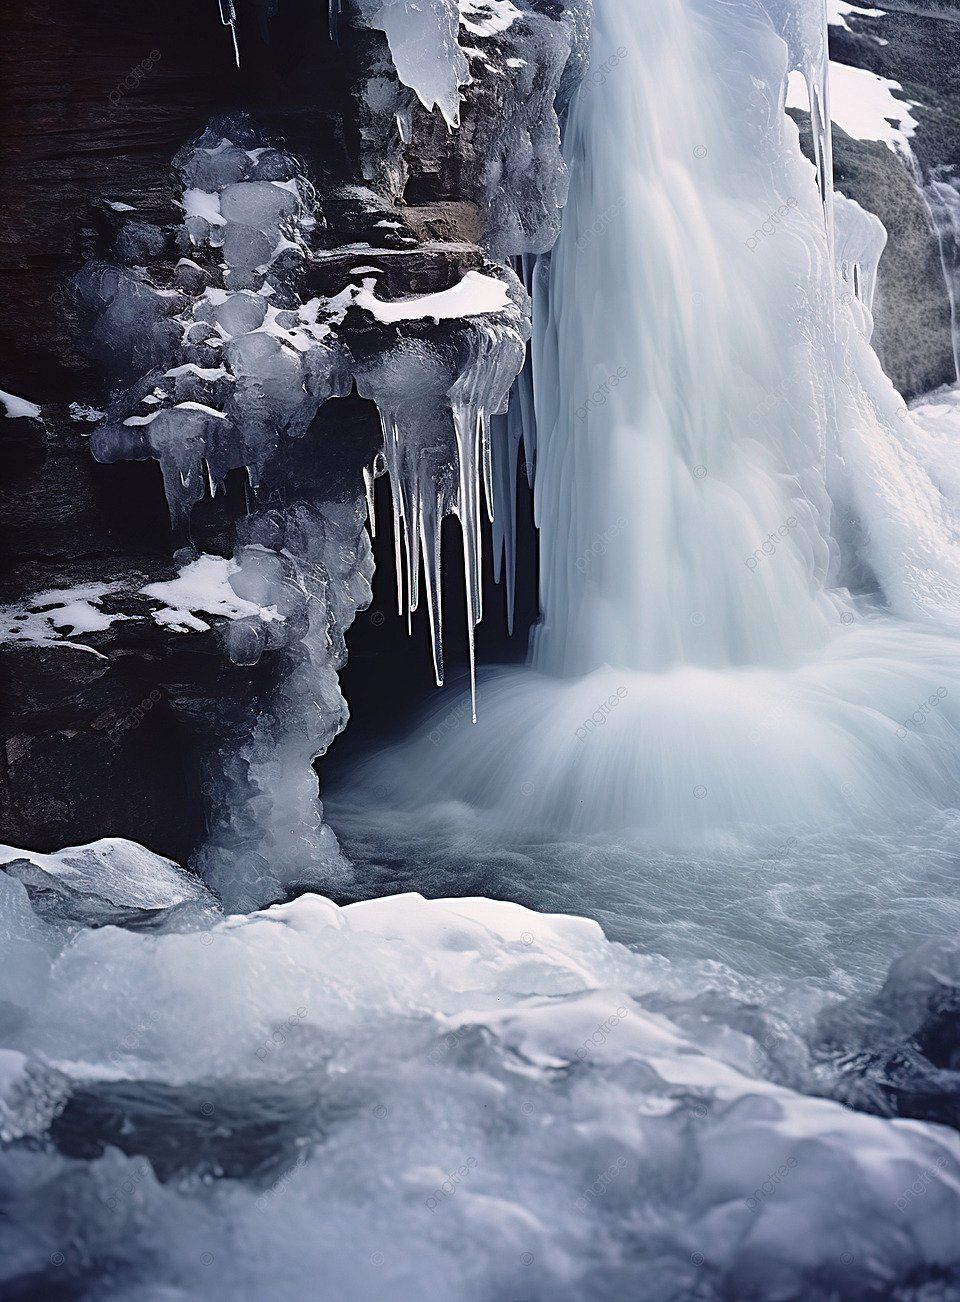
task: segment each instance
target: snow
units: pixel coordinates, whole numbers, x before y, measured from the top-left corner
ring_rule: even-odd
[[[832,121],[849,135],[860,140],[881,142],[896,150],[909,152],[909,141],[918,125],[910,110],[911,105],[894,94],[903,90],[900,84],[863,69],[830,60],[830,101]],[[794,71],[788,81],[787,107],[808,111],[808,100],[802,76]]]
[[[459,0],[460,21],[462,26],[474,36],[483,38],[499,35],[507,30],[522,14],[510,0]]]
[[[868,8],[847,3],[846,0],[827,0],[827,15],[829,24],[840,26],[851,31],[846,19],[848,15],[871,17],[883,17],[886,11],[874,8]]]
[[[184,210],[187,217],[200,217],[213,226],[222,226],[227,222],[221,212],[219,195],[198,189],[192,188],[186,190],[183,195]]]
[[[188,363],[171,368],[164,373],[165,378],[176,378],[180,376],[189,374],[205,381],[213,381],[227,377],[229,372],[223,367],[205,368],[193,363]]]
[[[118,201],[107,201],[107,206],[113,210],[119,212],[132,212],[136,209],[131,205]]]
[[[224,413],[205,404],[192,401],[185,401],[174,405],[174,409],[188,410],[197,411],[209,415],[221,420],[226,420],[227,418]]]
[[[0,643],[26,642],[41,645],[56,643],[88,651],[93,649],[80,644],[61,641],[65,637],[73,637],[103,631],[127,616],[104,612],[99,606],[104,597],[119,590],[120,585],[115,583],[88,583],[71,588],[50,590],[31,595],[23,604],[0,608]]]
[[[402,321],[429,319],[436,321],[454,319],[500,312],[510,308],[511,302],[506,284],[500,279],[472,270],[467,272],[457,284],[446,290],[421,296],[389,301],[378,299],[374,292],[375,280],[365,280],[362,288],[354,289],[353,300],[356,305],[368,311],[382,322],[391,324]]]
[[[40,406],[28,400],[0,390],[0,403],[6,408],[4,413],[7,418],[24,418],[39,419],[41,414]]]
[[[283,619],[274,607],[263,607],[239,597],[229,581],[242,569],[237,561],[203,553],[183,568],[175,579],[149,584],[141,589],[141,593],[163,604],[151,615],[157,624],[177,632],[208,632],[210,625],[198,617],[197,613],[220,616],[233,621],[255,616],[267,622]]]

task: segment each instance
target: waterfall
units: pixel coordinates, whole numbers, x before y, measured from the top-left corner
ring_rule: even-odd
[[[944,276],[951,307],[952,334],[954,363],[957,376],[960,380],[960,180],[934,179],[924,190],[938,239]]]
[[[829,505],[825,490],[824,387],[812,340],[821,324],[806,305],[797,313],[797,285],[809,267],[822,283],[828,274],[825,245],[804,220],[799,192],[810,189],[810,177],[785,174],[763,145],[782,112],[775,92],[760,97],[750,81],[730,75],[704,79],[685,101],[667,94],[688,68],[719,67],[734,53],[679,0],[635,10],[607,4],[596,9],[592,67],[568,125],[567,146],[572,182],[563,228],[537,301],[539,454],[535,509],[541,532],[543,625],[535,638],[534,664],[549,673],[583,673],[605,664],[654,672],[677,664],[726,665],[786,663],[803,650],[823,644],[841,616],[840,603],[824,592],[830,564]],[[781,77],[785,50],[770,29],[763,53]],[[617,539],[598,556],[594,544],[613,528]],[[613,121],[637,123],[637,130],[610,132]],[[776,538],[776,563],[761,549]]]
[[[821,128],[816,169],[802,156],[796,125],[783,113],[787,75],[803,72],[814,109],[828,100],[822,6],[703,0],[601,0],[595,9],[590,69],[571,106],[563,144],[571,183],[559,242],[535,273],[533,371],[538,435],[535,504],[541,547],[541,613],[527,669],[488,674],[481,680],[479,725],[435,744],[435,724],[390,768],[401,798],[416,807],[426,790],[469,805],[523,834],[631,829],[665,841],[823,823],[953,803],[960,734],[960,514],[947,477],[930,468],[942,454],[886,378],[870,346],[869,294],[884,241],[877,223],[848,201],[838,202],[835,258],[829,132]]]

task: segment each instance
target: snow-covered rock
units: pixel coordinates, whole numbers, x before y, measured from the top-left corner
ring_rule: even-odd
[[[119,838],[104,838],[92,844],[68,847],[51,855],[0,845],[0,870],[24,884],[36,910],[50,921],[76,921],[91,925],[132,925],[153,921],[174,910],[185,912],[184,906],[193,906],[199,913],[214,906],[214,899],[200,881],[170,860],[155,854],[139,844]]]

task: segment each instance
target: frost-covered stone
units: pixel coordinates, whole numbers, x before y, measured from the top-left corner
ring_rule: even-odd
[[[473,3],[433,0],[430,6],[409,5],[403,0],[381,9],[378,0],[367,0],[361,10],[367,25],[386,31],[395,69],[375,50],[361,94],[361,131],[367,145],[365,173],[400,198],[412,168],[443,171],[445,158],[454,153],[458,193],[479,205],[485,230],[483,244],[497,260],[530,252],[546,252],[555,241],[566,192],[566,169],[560,153],[560,121],[570,94],[585,70],[590,0],[569,0],[548,10],[530,0],[508,3]],[[447,126],[438,126],[423,112],[413,113],[411,91],[428,107],[439,105]],[[459,135],[452,141],[447,128],[459,125]]]
[[[0,870],[25,886],[35,911],[50,922],[76,921],[91,925],[134,925],[153,921],[177,908],[182,916],[188,905],[199,911],[212,908],[215,901],[199,880],[172,862],[135,843],[117,838],[105,838],[90,845],[74,846],[49,855],[0,845]]]

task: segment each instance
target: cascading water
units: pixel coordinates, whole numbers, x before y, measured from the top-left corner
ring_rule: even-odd
[[[817,103],[825,101],[821,7],[680,1],[625,7],[612,0],[596,6],[590,74],[572,105],[564,143],[572,180],[560,240],[537,270],[533,364],[539,433],[535,499],[541,542],[541,621],[527,671],[487,677],[481,693],[479,727],[404,755],[398,785],[476,806],[523,831],[635,828],[671,842],[708,831],[804,824],[954,798],[960,704],[956,632],[960,590],[957,510],[925,465],[927,444],[869,348],[868,305],[857,297],[876,269],[849,262],[851,245],[876,261],[883,247],[867,217],[842,201],[845,280],[838,275],[828,238],[834,222],[783,108],[787,72],[800,67]],[[922,731],[905,722],[938,690],[938,709],[925,711]],[[818,157],[829,160],[829,132],[822,131]]]
[[[938,239],[945,281],[951,308],[952,335],[954,363],[958,379],[960,379],[960,185],[955,178],[936,178],[924,190]]]

